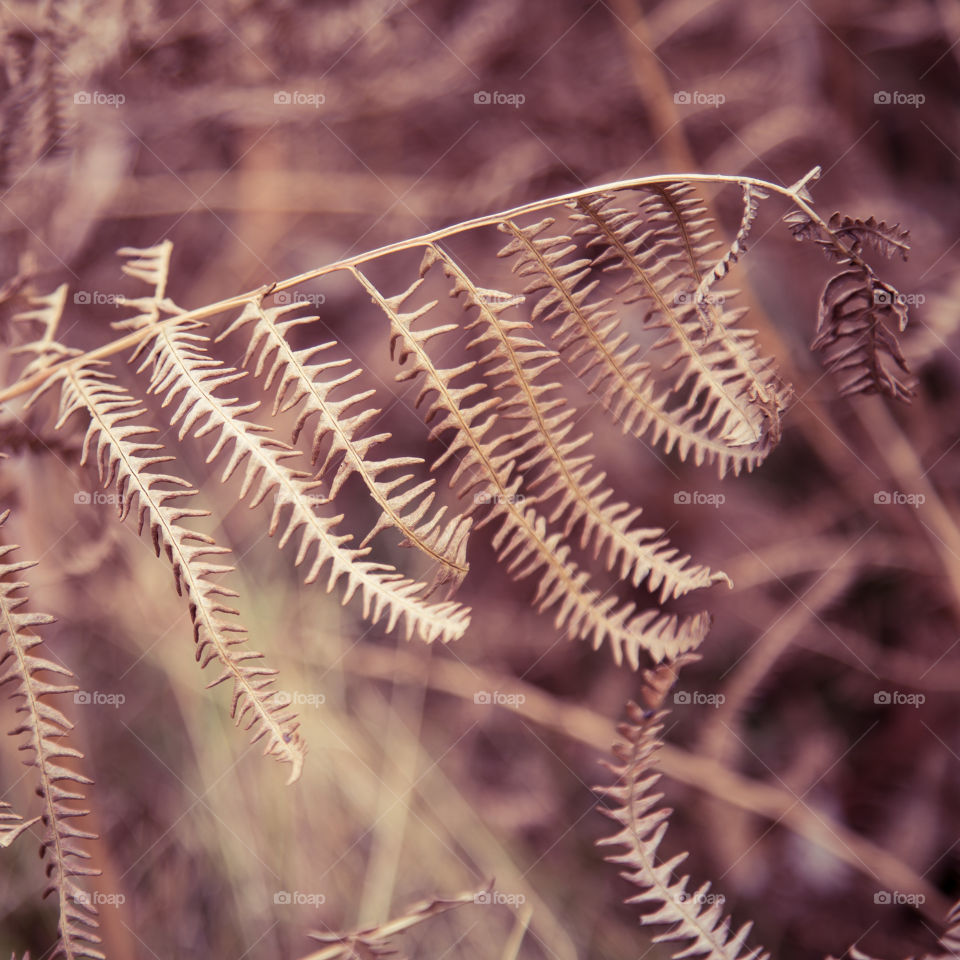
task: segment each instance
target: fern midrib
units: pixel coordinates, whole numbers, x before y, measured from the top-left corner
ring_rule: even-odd
[[[305,501],[303,493],[298,489],[292,470],[276,458],[275,452],[256,443],[255,438],[245,430],[239,429],[219,398],[197,377],[185,362],[180,347],[170,338],[170,332],[176,327],[165,326],[159,329],[169,352],[176,361],[182,373],[201,394],[220,420],[220,428],[227,431],[237,445],[243,447],[275,481],[293,500],[288,500],[299,517],[304,520],[315,535],[314,542],[321,541],[331,562],[349,578],[355,578],[368,586],[371,592],[381,596],[389,606],[400,606],[418,621],[424,621],[434,624],[442,629],[448,618],[433,611],[430,605],[411,597],[405,597],[389,589],[386,585],[389,581],[380,581],[361,566],[357,567],[343,556],[343,547],[332,540],[321,519]],[[248,421],[238,420],[243,424],[249,425]]]
[[[152,518],[161,525],[180,562],[179,569],[187,582],[189,595],[193,598],[207,634],[213,643],[220,661],[246,696],[247,702],[272,734],[277,748],[282,751],[295,770],[300,768],[302,758],[285,739],[286,731],[265,706],[258,692],[232,657],[230,649],[221,636],[206,606],[202,585],[183,550],[175,525],[168,521],[164,508],[154,500],[150,487],[142,480],[140,472],[132,463],[123,446],[113,432],[113,428],[100,413],[98,402],[87,389],[76,372],[70,371],[71,382],[80,394],[88,411],[98,424],[98,429],[106,433],[117,456],[121,458],[137,487],[138,493],[149,506]]]
[[[639,406],[651,417],[659,422],[668,435],[675,433],[684,435],[693,443],[713,452],[715,456],[733,458],[741,462],[749,461],[749,455],[738,448],[732,448],[708,436],[690,431],[682,422],[644,397],[599,336],[579,305],[575,301],[564,280],[560,278],[552,266],[512,220],[504,221],[516,237],[520,239],[550,282],[552,288],[559,291],[570,314],[576,317],[581,329],[586,333],[595,350],[602,355],[604,364],[614,372],[623,389],[631,396],[632,402]],[[638,439],[649,430],[649,425],[639,432],[631,431]],[[567,363],[567,369],[583,381]]]
[[[413,526],[409,525],[403,516],[392,507],[388,498],[379,490],[376,480],[370,473],[365,460],[357,452],[352,439],[343,428],[338,418],[329,412],[325,400],[315,388],[314,382],[306,373],[286,339],[276,330],[274,322],[267,316],[265,311],[259,310],[260,317],[267,325],[279,350],[283,352],[287,364],[295,369],[299,382],[308,389],[312,398],[321,410],[327,424],[331,426],[343,445],[345,454],[377,503],[390,518],[393,526],[401,532],[422,552],[440,565],[455,571],[461,580],[468,573],[469,567],[441,553],[428,544]]]
[[[507,333],[503,330],[499,317],[480,296],[476,286],[454,260],[435,246],[436,251],[468,288],[477,307],[495,333],[513,368],[514,373],[513,382],[519,385],[523,393],[527,410],[537,425],[539,434],[548,447],[555,470],[559,472],[567,489],[576,497],[576,504],[583,506],[593,519],[594,525],[620,544],[620,551],[634,558],[633,569],[643,561],[652,570],[662,566],[665,562],[651,553],[646,557],[641,545],[629,539],[625,531],[621,531],[609,521],[604,512],[595,502],[593,495],[583,490],[582,486],[569,470],[566,460],[558,448],[552,431],[545,420],[531,384],[524,372],[522,362]],[[675,584],[681,582],[678,573],[670,573]]]
[[[758,442],[761,437],[748,415],[749,407],[742,407],[737,397],[730,394],[727,388],[715,375],[710,365],[703,359],[670,306],[663,297],[658,287],[616,234],[588,203],[578,200],[578,207],[588,215],[603,234],[609,244],[617,249],[623,262],[633,271],[645,289],[652,297],[680,342],[682,351],[701,371],[702,376],[716,396],[724,398],[727,406],[753,434],[752,444]]]
[[[49,828],[55,847],[55,867],[58,877],[55,885],[58,893],[59,915],[61,919],[61,940],[67,960],[74,960],[76,955],[73,950],[72,937],[66,928],[70,904],[66,889],[66,860],[60,832],[56,803],[50,791],[52,783],[47,772],[47,761],[41,729],[42,718],[38,709],[38,700],[30,680],[31,676],[13,615],[8,605],[8,595],[0,590],[0,598],[5,626],[16,656],[24,690],[27,695],[32,722],[30,726],[33,733],[36,765],[40,776],[44,807],[50,820]]]

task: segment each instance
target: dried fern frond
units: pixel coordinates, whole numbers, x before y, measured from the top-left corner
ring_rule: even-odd
[[[498,559],[516,579],[539,574],[534,602],[541,612],[558,606],[554,625],[573,637],[592,640],[595,649],[608,642],[618,665],[625,657],[635,670],[639,665],[639,651],[644,648],[655,662],[677,656],[700,645],[710,625],[706,612],[682,619],[653,610],[636,614],[632,603],[617,607],[616,597],[601,597],[587,585],[588,576],[569,560],[570,549],[559,533],[548,533],[546,522],[519,494],[521,479],[516,473],[517,451],[512,446],[524,437],[523,428],[506,435],[492,436],[499,397],[468,403],[485,385],[475,379],[461,387],[453,382],[474,370],[477,360],[450,369],[438,366],[426,351],[429,341],[456,328],[455,323],[415,330],[413,325],[437,306],[437,300],[405,313],[404,305],[423,281],[422,277],[395,297],[386,297],[357,269],[355,276],[391,321],[391,353],[400,365],[409,360],[411,365],[396,378],[405,382],[422,376],[416,407],[424,406],[423,418],[431,427],[431,439],[450,435],[446,449],[433,467],[459,456],[450,483],[462,498],[479,488],[485,491],[481,498],[474,497],[474,507],[487,507],[487,515],[480,525],[500,521],[492,540]],[[423,267],[428,270],[431,261],[428,254]]]
[[[896,288],[880,279],[861,255],[865,247],[870,247],[889,259],[897,255],[906,261],[909,248],[907,232],[871,217],[865,221],[835,214],[824,224],[801,199],[801,209],[784,217],[798,240],[816,243],[844,268],[827,283],[821,295],[816,336],[811,345],[812,349],[822,351],[826,370],[842,375],[841,394],[846,395],[880,393],[908,403],[915,392],[908,365],[899,345],[898,336],[908,326],[907,304]]]
[[[862,267],[854,267],[833,277],[824,288],[818,315],[817,333],[811,345],[812,349],[823,351],[825,368],[832,373],[842,375],[841,395],[878,392],[908,402],[913,394],[912,383],[900,374],[909,374],[909,368],[893,329],[905,330],[908,313],[897,291]]]
[[[394,945],[393,940],[396,936],[425,921],[465,904],[487,902],[482,898],[492,890],[492,883],[482,890],[470,891],[451,898],[433,898],[422,901],[409,907],[399,916],[383,923],[348,933],[330,932],[314,932],[309,935],[311,939],[329,945],[302,958],[302,960],[373,960],[378,957],[388,957],[403,960],[403,956]]]
[[[282,547],[298,532],[301,538],[295,563],[301,564],[313,550],[313,559],[304,581],[314,583],[328,564],[327,591],[344,579],[343,602],[347,603],[357,592],[362,598],[364,617],[375,624],[385,617],[389,631],[402,621],[408,639],[416,632],[426,643],[438,639],[446,642],[461,637],[469,622],[469,611],[454,601],[430,604],[422,598],[428,587],[404,577],[388,565],[364,560],[367,550],[346,546],[352,536],[336,531],[343,517],[323,517],[313,509],[321,483],[288,465],[289,460],[301,454],[270,435],[269,427],[245,419],[260,403],[243,404],[233,398],[224,398],[217,392],[244,376],[207,355],[202,347],[207,338],[197,333],[195,321],[176,320],[157,328],[155,337],[140,348],[145,354],[138,372],[151,369],[150,390],[162,396],[164,407],[177,403],[170,419],[181,440],[190,433],[200,438],[209,436],[215,440],[207,459],[208,464],[230,450],[220,479],[224,483],[242,466],[243,476],[240,500],[250,497],[250,507],[259,505],[272,493],[274,500],[268,533],[275,534],[286,512],[287,520],[277,546]]]
[[[577,199],[573,219],[580,224],[573,236],[547,233],[556,221],[552,216],[525,228],[508,219],[500,228],[514,235],[499,256],[515,256],[514,270],[527,281],[524,294],[544,291],[532,310],[533,319],[557,325],[552,334],[564,359],[582,380],[592,374],[587,388],[598,396],[624,432],[662,444],[667,452],[675,448],[682,460],[692,453],[695,463],[716,462],[721,473],[755,468],[780,437],[779,415],[786,397],[767,370],[772,362],[758,359],[752,332],[731,329],[739,317],[710,308],[712,334],[704,343],[697,293],[710,269],[703,259],[717,244],[701,216],[702,208],[686,187],[652,186],[638,213],[615,205],[613,194]],[[592,275],[598,270],[626,270],[629,275],[616,291],[626,304],[644,299],[648,309],[644,324],[650,329],[669,328],[649,353],[673,346],[677,350],[661,364],[666,371],[684,361],[684,368],[668,389],[657,395],[652,362],[640,358],[640,344],[629,342],[611,298],[594,299],[600,280]],[[694,383],[684,404],[674,401],[692,378]],[[585,250],[574,240],[585,238]]]
[[[695,294],[695,301],[708,333],[713,326],[710,312],[706,307],[710,291],[714,283],[724,278],[732,267],[747,250],[747,238],[759,211],[759,201],[768,198],[769,194],[749,183],[743,183],[742,187],[743,195],[743,210],[741,222],[736,235],[725,253],[706,275],[701,278]],[[700,274],[692,244],[685,244],[696,275]],[[708,211],[696,200],[688,201],[692,206],[698,207],[692,215],[702,218]],[[672,205],[679,221],[684,221],[679,209],[680,204],[674,201]],[[663,193],[672,200],[665,187]]]
[[[59,4],[23,5],[19,9],[8,3],[0,12],[0,46],[3,50],[5,91],[0,100],[0,183],[8,188],[35,165],[65,152],[68,126],[67,91],[75,82],[77,76],[67,65],[66,48],[71,41],[69,17],[64,17]]]
[[[313,321],[316,317],[285,317],[297,304],[264,309],[261,298],[249,303],[233,323],[218,336],[218,341],[252,323],[250,337],[243,364],[247,367],[256,355],[255,376],[265,375],[265,389],[276,388],[273,415],[301,407],[291,440],[295,443],[307,423],[313,421],[313,461],[316,466],[325,440],[332,440],[318,476],[323,477],[342,453],[330,483],[329,497],[333,498],[350,475],[360,476],[381,512],[379,520],[361,543],[361,547],[382,530],[393,527],[405,536],[405,544],[415,547],[437,564],[436,584],[456,589],[468,573],[466,553],[471,520],[459,514],[443,524],[444,506],[429,514],[435,496],[432,479],[407,487],[414,475],[406,474],[386,480],[381,478],[384,473],[424,463],[420,457],[397,457],[384,460],[371,459],[371,448],[391,438],[389,432],[363,437],[363,428],[381,412],[367,405],[373,391],[363,391],[338,400],[330,396],[362,374],[360,367],[340,372],[350,361],[344,358],[315,362],[316,356],[338,346],[333,340],[297,352],[288,343],[288,334],[293,327]]]
[[[574,220],[582,224],[573,235],[587,237],[587,247],[596,250],[590,266],[628,274],[616,291],[626,304],[642,300],[648,311],[644,321],[647,328],[665,331],[650,351],[670,351],[661,365],[664,370],[678,369],[670,388],[675,393],[688,386],[691,395],[684,409],[701,411],[701,430],[728,447],[763,446],[767,435],[779,438],[779,406],[772,405],[773,423],[765,423],[756,400],[772,401],[777,394],[775,382],[762,377],[772,363],[758,358],[753,332],[732,329],[746,311],[730,314],[717,305],[710,311],[711,329],[705,335],[696,294],[702,282],[706,255],[715,247],[712,226],[698,198],[690,196],[690,185],[663,186],[635,212],[617,205],[614,196],[579,200]]]
[[[197,494],[184,479],[172,474],[153,472],[153,468],[174,458],[160,453],[163,446],[143,440],[157,429],[131,422],[145,413],[139,402],[120,386],[105,369],[107,362],[92,360],[80,366],[65,365],[29,399],[33,403],[52,386],[60,386],[57,429],[61,429],[74,414],[81,411],[90,417],[83,443],[81,465],[95,458],[102,486],[116,486],[120,520],[135,511],[140,533],[147,524],[157,557],[163,552],[172,566],[177,592],[187,597],[194,628],[197,659],[204,668],[215,658],[222,671],[208,686],[232,682],[231,717],[252,734],[252,742],[264,741],[264,754],[291,765],[289,784],[299,778],[306,748],[297,731],[299,723],[284,703],[277,702],[271,687],[278,672],[261,664],[264,655],[250,649],[235,649],[246,641],[246,629],[234,619],[238,612],[223,601],[238,594],[212,578],[233,571],[233,567],[212,560],[230,552],[207,535],[184,527],[180,521],[208,516],[210,512],[171,504]],[[65,351],[51,340],[58,324],[65,287],[52,296],[38,300],[38,311],[24,316],[45,323],[45,336],[32,346],[37,355],[35,363],[48,363]]]
[[[642,511],[623,502],[609,503],[614,492],[604,485],[604,474],[590,476],[595,457],[582,451],[590,436],[571,436],[578,412],[569,405],[558,382],[540,382],[542,377],[562,362],[556,350],[529,335],[533,325],[527,320],[506,319],[505,311],[524,302],[477,286],[458,263],[439,247],[430,245],[424,258],[422,272],[438,261],[454,284],[449,294],[454,298],[464,295],[464,309],[477,308],[477,317],[465,329],[478,331],[468,348],[483,348],[486,381],[503,376],[496,388],[502,399],[497,413],[515,424],[512,440],[521,444],[517,469],[523,476],[537,467],[541,471],[529,489],[538,491],[529,501],[546,504],[556,497],[556,505],[548,518],[550,524],[563,520],[565,537],[582,521],[581,547],[593,546],[594,557],[607,547],[606,565],[608,570],[619,564],[619,577],[637,586],[645,579],[651,592],[661,591],[661,601],[722,581],[730,583],[726,575],[692,562],[669,545],[662,528],[637,528],[632,526]]]
[[[857,219],[835,212],[826,223],[830,236],[825,236],[821,228],[803,213],[793,213],[784,219],[791,224],[795,238],[814,242],[822,246],[828,256],[835,257],[838,252],[833,245],[835,240],[845,245],[854,253],[861,254],[865,247],[871,247],[889,259],[897,255],[906,261],[910,248],[908,230],[901,230],[899,224],[889,225],[884,221],[878,221],[872,216],[866,220]]]
[[[97,911],[78,881],[101,873],[87,864],[91,856],[81,845],[81,841],[97,839],[96,835],[78,828],[75,821],[90,812],[71,804],[84,799],[80,789],[93,781],[62,763],[83,760],[83,753],[63,742],[74,725],[46,698],[78,691],[78,686],[66,681],[74,676],[67,668],[44,657],[36,651],[43,641],[31,628],[54,622],[50,615],[18,611],[28,599],[20,593],[28,584],[12,578],[37,564],[32,561],[11,562],[6,558],[18,548],[13,544],[0,546],[0,634],[4,642],[0,663],[0,687],[13,683],[10,698],[17,702],[16,713],[21,717],[11,736],[28,735],[21,749],[30,752],[23,762],[37,771],[37,792],[43,804],[44,837],[41,846],[49,882],[43,896],[56,895],[59,914],[59,940],[53,955],[73,959],[103,960],[104,955],[98,948]],[[36,819],[4,831],[5,847],[19,832],[36,823]],[[10,510],[0,513],[0,525],[6,522]],[[43,679],[43,673],[57,679]]]
[[[329,562],[331,580],[364,597],[366,617],[431,639],[460,637],[467,626],[468,611],[454,602],[427,603],[428,588],[387,566],[368,563],[366,543],[388,526],[437,563],[437,580],[455,589],[467,571],[466,542],[473,517],[493,528],[493,548],[513,578],[536,577],[535,604],[572,636],[610,645],[616,659],[638,667],[642,649],[657,663],[697,648],[710,624],[705,613],[682,619],[660,609],[642,611],[593,586],[571,558],[576,537],[622,579],[660,593],[661,602],[725,579],[668,544],[661,527],[635,527],[640,507],[616,501],[575,428],[556,374],[569,367],[624,432],[726,472],[754,469],[779,441],[789,391],[759,349],[756,333],[739,325],[745,310],[727,308],[734,292],[715,289],[742,257],[762,203],[777,195],[791,202],[796,236],[820,243],[846,266],[823,300],[819,340],[833,368],[853,371],[847,390],[879,389],[898,397],[909,391],[893,369],[903,358],[883,319],[906,319],[894,290],[878,279],[860,257],[862,247],[903,253],[906,235],[896,226],[835,216],[827,223],[814,210],[807,185],[820,173],[818,167],[790,187],[748,177],[693,175],[639,178],[540,200],[360,254],[195,310],[183,310],[166,296],[171,244],[127,250],[126,273],[153,286],[153,295],[128,302],[139,314],[120,324],[126,335],[79,357],[47,337],[45,361],[30,364],[17,384],[0,393],[0,402],[74,376],[126,348],[150,359],[152,389],[163,394],[183,435],[215,436],[212,456],[227,454],[226,476],[244,467],[244,490],[256,503],[272,491],[293,502],[280,542],[302,530],[299,564],[314,549],[310,580]],[[454,462],[452,485],[461,498],[482,493],[457,516],[433,509],[434,483],[401,472],[422,462],[417,458],[372,459],[371,450],[390,435],[362,435],[380,411],[350,385],[361,369],[326,352],[336,347],[328,340],[294,350],[290,332],[313,318],[262,305],[264,297],[337,272],[359,284],[391,322],[390,345],[396,359],[412,361],[399,380],[417,379],[431,438],[447,444],[433,468]],[[225,312],[232,317],[217,339],[246,328],[250,336],[244,360],[274,393],[273,415],[299,410],[293,440],[313,421],[314,462],[327,450],[316,477],[294,468],[293,451],[250,418],[258,406],[224,398],[220,392],[240,374],[208,355],[199,325]],[[462,328],[459,322],[417,326],[439,304],[405,305],[432,266],[439,264],[452,284],[451,295],[471,310],[472,362],[446,368],[431,356],[433,338]],[[355,548],[337,519],[321,518],[306,499],[328,473],[331,499],[351,475],[362,479],[380,512],[373,528]],[[496,228],[509,238],[498,254],[512,258],[520,289],[495,289],[500,281],[481,281],[447,251],[442,241],[480,228]],[[386,297],[360,269],[362,265],[415,249],[422,252],[420,277],[398,296]],[[743,196],[740,222],[732,241],[723,245],[696,185],[735,185]],[[279,504],[272,513],[271,530],[281,523]],[[858,299],[857,288],[870,292],[870,303]]]
[[[615,763],[607,765],[616,777],[616,784],[596,789],[614,804],[599,809],[619,825],[618,833],[599,841],[600,845],[620,848],[619,852],[605,858],[626,868],[620,874],[639,890],[625,902],[644,905],[647,909],[640,917],[641,924],[668,927],[653,938],[654,942],[679,943],[675,958],[705,956],[715,960],[764,960],[768,955],[759,948],[746,948],[746,941],[753,924],[747,923],[732,933],[730,916],[723,916],[724,898],[710,894],[710,882],[688,893],[689,875],[673,879],[674,872],[686,858],[685,852],[659,863],[656,855],[665,834],[671,809],[656,806],[663,795],[651,792],[660,775],[655,772],[655,754],[661,743],[659,737],[667,711],[658,709],[677,674],[674,665],[648,672],[648,695],[651,708],[646,710],[630,702],[627,707],[628,721],[617,728],[623,740],[614,746]]]
[[[148,249],[124,248],[119,253],[131,259],[122,270],[154,287],[153,296],[132,301],[143,313],[117,324],[125,329],[144,330],[153,337],[136,345],[132,360],[147,350],[138,372],[151,370],[150,391],[163,395],[163,407],[179,400],[170,422],[180,428],[179,439],[192,432],[198,439],[212,434],[216,441],[206,461],[211,463],[229,448],[230,455],[220,480],[224,483],[243,465],[242,500],[253,490],[250,506],[255,507],[271,494],[275,495],[268,534],[274,535],[288,506],[290,512],[277,545],[282,548],[297,531],[302,535],[295,564],[300,565],[312,550],[315,556],[304,582],[313,583],[324,568],[329,563],[328,592],[345,579],[344,605],[359,591],[365,618],[376,624],[385,616],[389,632],[402,620],[408,640],[416,632],[424,641],[459,639],[469,623],[469,609],[453,601],[426,603],[427,585],[405,578],[389,565],[365,561],[368,549],[345,546],[353,537],[335,530],[344,517],[323,517],[313,509],[321,483],[310,479],[306,472],[294,469],[286,462],[300,453],[270,435],[270,427],[244,419],[259,408],[259,402],[245,404],[221,396],[216,392],[244,376],[209,356],[202,347],[208,338],[196,333],[197,322],[176,316],[183,312],[165,296],[172,245],[167,242]],[[341,433],[355,430],[370,417],[362,414],[340,425]],[[397,510],[423,491],[422,487],[397,498]],[[324,500],[331,499],[347,475],[341,471]],[[340,415],[363,395],[331,406]],[[394,460],[379,465],[381,470],[404,465],[410,461]],[[173,322],[157,323],[162,313],[173,314]],[[377,491],[387,499],[396,482]],[[453,524],[449,538],[456,537],[463,525]],[[428,523],[422,534],[428,538],[432,532]],[[465,542],[454,544],[463,555]],[[289,381],[282,381],[284,394]],[[282,398],[278,397],[275,414]]]

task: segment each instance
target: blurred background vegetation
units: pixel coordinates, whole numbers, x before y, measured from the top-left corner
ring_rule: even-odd
[[[72,347],[101,345],[124,312],[95,298],[140,290],[119,276],[116,248],[175,241],[170,295],[194,307],[389,242],[518,203],[620,178],[691,171],[755,176],[789,185],[818,163],[824,174],[813,188],[818,207],[910,227],[912,258],[883,268],[913,303],[905,349],[920,383],[914,404],[896,409],[873,397],[842,401],[807,349],[828,264],[778,222],[779,200],[764,210],[737,281],[763,342],[796,392],[782,442],[756,474],[722,479],[610,432],[598,412],[587,417],[612,484],[682,549],[732,577],[735,589],[711,588],[706,602],[716,619],[701,662],[683,673],[681,689],[725,696],[725,703],[679,705],[669,720],[664,787],[675,813],[668,849],[687,850],[694,879],[714,878],[735,918],[756,920],[755,940],[783,958],[837,954],[855,941],[874,956],[901,957],[932,948],[939,918],[960,892],[960,724],[952,698],[960,681],[960,527],[958,523],[958,195],[960,6],[952,2],[661,1],[357,0],[353,3],[6,0],[2,10],[0,257],[7,315],[64,280],[93,297],[70,305],[62,330]],[[290,958],[310,953],[306,932],[378,922],[418,899],[495,883],[515,904],[463,907],[416,929],[412,956],[599,958],[666,955],[621,902],[630,890],[592,844],[609,829],[591,791],[623,707],[640,680],[601,651],[568,642],[529,607],[533,586],[508,580],[479,531],[460,598],[475,607],[472,628],[456,648],[428,648],[385,635],[293,572],[294,547],[277,552],[256,516],[205,466],[200,444],[186,445],[181,466],[216,519],[208,529],[240,558],[232,582],[254,643],[280,671],[280,687],[314,699],[300,708],[310,755],[296,787],[231,728],[225,689],[208,692],[193,658],[189,614],[148,544],[104,507],[75,505],[73,492],[93,489],[74,437],[54,434],[48,406],[25,416],[16,405],[3,414],[4,447],[21,454],[4,465],[0,503],[16,508],[5,532],[42,564],[31,574],[31,606],[57,615],[47,641],[87,690],[124,695],[121,706],[69,705],[90,775],[101,889],[125,899],[100,911],[110,957]],[[17,843],[0,873],[0,948],[46,957],[55,932],[33,848]],[[343,338],[384,391],[393,377],[382,320],[332,280],[304,340]],[[25,809],[31,803],[13,738],[0,746],[0,796]],[[437,456],[417,418],[403,406],[389,426],[408,453]],[[737,195],[718,194],[715,212],[728,231],[739,219]],[[676,504],[677,492],[723,493],[721,506]],[[516,708],[474,702],[492,690],[527,698]],[[924,496],[920,507],[883,503],[883,491]],[[409,555],[383,534],[382,556],[408,566]],[[466,236],[459,246],[466,263],[490,252]],[[410,282],[406,263],[387,276],[391,294]],[[357,493],[355,531],[375,519]],[[275,902],[285,890],[309,902]],[[239,339],[222,356],[238,363]],[[8,380],[22,361],[7,355]]]

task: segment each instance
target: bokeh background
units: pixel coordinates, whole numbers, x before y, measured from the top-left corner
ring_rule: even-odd
[[[960,557],[958,384],[960,7],[954,2],[531,0],[358,0],[352,3],[8,0],[2,4],[0,259],[4,316],[63,281],[91,297],[69,304],[62,331],[71,347],[92,348],[110,340],[122,311],[103,298],[140,291],[120,276],[116,248],[175,242],[169,294],[185,308],[202,305],[358,252],[514,204],[622,178],[685,171],[750,175],[789,185],[818,163],[817,207],[909,227],[912,256],[883,270],[913,304],[904,346],[919,382],[909,408],[866,397],[844,400],[807,349],[830,264],[777,221],[787,207],[771,198],[735,278],[764,344],[796,391],[781,444],[755,475],[722,478],[623,438],[594,410],[584,417],[612,484],[683,550],[731,575],[735,588],[713,587],[704,601],[716,618],[699,663],[683,672],[681,688],[695,695],[670,716],[663,788],[676,811],[665,849],[691,851],[685,870],[716,883],[735,919],[756,921],[754,939],[781,958],[837,955],[854,941],[874,956],[897,958],[932,949],[944,911],[960,893],[960,732],[954,698],[960,679]],[[226,690],[207,691],[194,659],[188,612],[147,542],[101,507],[73,502],[94,480],[78,463],[81,432],[54,433],[48,404],[25,414],[20,400],[3,411],[2,503],[15,509],[4,533],[42,564],[29,575],[32,607],[57,615],[47,641],[85,690],[124,695],[122,705],[75,705],[76,740],[87,756],[101,890],[124,902],[101,907],[106,952],[113,957],[295,958],[310,954],[307,932],[377,923],[423,897],[480,888],[493,876],[505,904],[465,906],[418,928],[408,940],[412,956],[595,958],[667,956],[621,901],[631,891],[592,843],[609,830],[591,788],[638,675],[560,634],[530,607],[533,585],[508,579],[479,531],[460,598],[475,608],[472,628],[455,649],[426,648],[367,627],[356,610],[299,581],[290,546],[280,553],[264,535],[265,516],[237,503],[237,481],[221,486],[196,442],[178,448],[179,466],[215,515],[208,529],[240,558],[231,582],[254,643],[280,671],[280,685],[315,699],[300,711],[311,753],[297,786],[230,727]],[[333,336],[348,344],[393,412],[389,427],[406,452],[432,459],[438,452],[392,379],[384,322],[346,285],[331,280],[304,343]],[[5,850],[0,885],[0,951],[49,956],[55,925],[31,843]],[[13,738],[0,745],[0,795],[22,810],[33,802]],[[738,195],[716,193],[714,211],[727,231],[739,222]],[[415,263],[383,267],[389,293],[413,279]],[[351,486],[353,529],[363,533],[375,517]],[[479,264],[490,243],[463,237],[457,252]],[[687,491],[724,495],[721,505],[675,503]],[[411,560],[386,533],[377,543],[388,560]],[[525,701],[502,706],[474,702],[493,690]],[[221,348],[230,364],[243,355],[240,339]],[[5,322],[4,343],[12,348],[24,333]],[[8,383],[24,361],[6,350]]]

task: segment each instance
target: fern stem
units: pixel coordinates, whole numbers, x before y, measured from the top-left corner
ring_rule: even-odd
[[[752,177],[692,173],[667,176],[661,175],[623,180],[587,188],[517,206],[508,210],[471,219],[415,237],[385,245],[300,274],[293,277],[260,286],[254,290],[201,307],[176,314],[179,319],[200,320],[242,307],[274,292],[291,288],[336,271],[352,268],[387,255],[430,245],[445,238],[480,227],[496,225],[509,219],[597,194],[678,182],[751,185],[786,197],[808,216],[830,237],[829,227],[801,197],[805,184],[819,175],[819,167],[815,167],[797,184],[787,187]],[[138,344],[148,335],[147,331],[140,330],[38,372],[0,392],[0,404],[34,390],[68,367],[109,357]],[[172,317],[158,322],[169,323]]]

